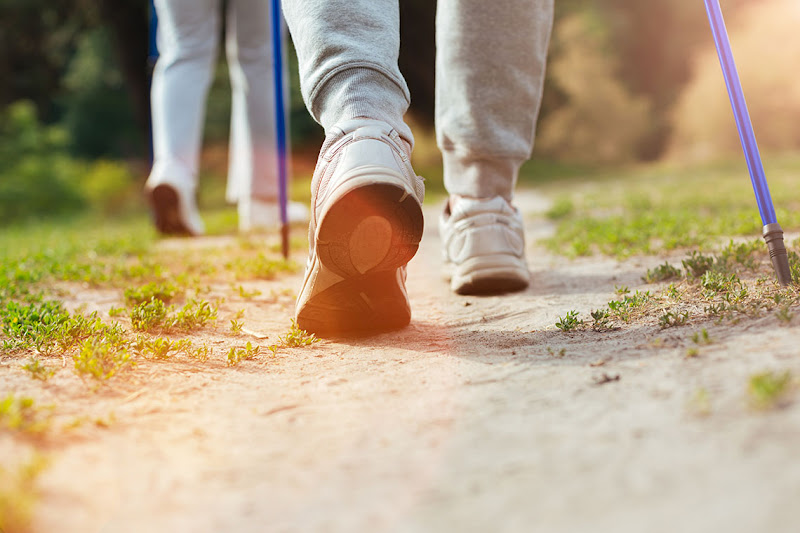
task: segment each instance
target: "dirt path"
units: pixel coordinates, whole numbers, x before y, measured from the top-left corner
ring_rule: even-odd
[[[16,386],[64,409],[114,417],[109,429],[91,427],[51,447],[52,463],[41,479],[42,503],[35,517],[36,532],[482,531],[772,531],[796,531],[796,503],[800,497],[800,405],[762,413],[748,407],[745,390],[750,374],[769,369],[800,371],[800,329],[779,327],[774,317],[727,325],[704,323],[714,341],[696,358],[684,358],[693,326],[662,331],[655,325],[633,325],[618,331],[563,333],[553,323],[570,308],[586,313],[613,299],[615,284],[641,288],[644,269],[661,261],[657,258],[621,263],[603,258],[566,262],[529,245],[534,282],[528,292],[502,297],[456,297],[440,278],[436,211],[430,211],[422,249],[410,266],[409,288],[414,312],[413,324],[401,332],[353,341],[324,341],[311,347],[285,350],[274,359],[264,355],[229,369],[219,360],[203,366],[172,362],[149,365],[132,383],[91,394],[74,395],[74,376],[57,377],[43,387],[21,377]],[[289,297],[272,304],[246,303],[245,328],[274,336],[284,332],[292,303]],[[264,289],[299,285],[300,276],[261,284]],[[542,202],[526,195],[523,204],[535,210]],[[85,301],[103,302],[101,295],[83,294]],[[548,231],[537,222],[530,235]],[[707,391],[698,405],[698,390]]]

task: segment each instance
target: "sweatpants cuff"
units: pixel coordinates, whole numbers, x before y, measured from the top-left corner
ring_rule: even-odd
[[[476,157],[445,150],[443,154],[444,176],[445,187],[450,194],[457,195],[483,198],[499,196],[511,201],[514,188],[522,161],[515,158],[494,158]]]
[[[312,113],[326,131],[340,122],[357,118],[370,118],[388,123],[413,147],[413,136],[410,129],[402,119],[409,105],[408,96],[398,83],[376,69],[360,66],[355,66],[340,71],[329,79],[315,94],[310,106]]]

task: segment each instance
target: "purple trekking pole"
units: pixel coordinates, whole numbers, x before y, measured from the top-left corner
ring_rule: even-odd
[[[791,284],[792,278],[782,228],[778,223],[753,128],[730,45],[720,5],[718,0],[704,0],[711,28],[744,152],[763,225],[763,236],[767,244],[771,259],[779,284],[784,287]]]
[[[283,61],[282,16],[280,0],[270,0],[271,22],[273,49],[274,85],[275,114],[276,118],[279,202],[281,229],[281,248],[284,259],[288,259],[289,253],[289,229],[287,207],[288,209],[288,172],[287,128],[283,72]]]

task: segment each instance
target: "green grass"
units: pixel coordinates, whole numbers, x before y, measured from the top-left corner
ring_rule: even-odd
[[[594,172],[583,178],[560,178],[557,182],[520,176],[521,183],[534,183],[556,200],[547,216],[557,222],[556,235],[545,242],[554,252],[569,256],[600,254],[622,257],[638,254],[652,254],[684,248],[708,248],[721,237],[760,235],[761,223],[744,162],[732,161],[689,168],[666,165],[652,166],[623,170]],[[772,195],[775,201],[778,218],[785,230],[800,229],[800,188],[796,187],[796,176],[800,174],[800,155],[767,159],[766,163]]]

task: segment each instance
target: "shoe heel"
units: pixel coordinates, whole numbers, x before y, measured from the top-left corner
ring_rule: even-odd
[[[394,270],[408,263],[417,251],[423,230],[423,216],[419,202],[402,187],[389,183],[373,183],[354,188],[337,200],[319,223],[316,245],[319,258],[324,266],[342,277],[349,278],[375,272]]]

